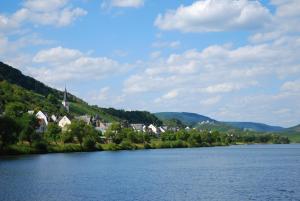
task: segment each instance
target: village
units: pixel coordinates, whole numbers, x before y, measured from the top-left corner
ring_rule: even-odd
[[[76,116],[72,119],[69,115],[60,116],[53,114],[48,114],[42,111],[35,112],[31,110],[27,112],[31,115],[35,115],[38,121],[39,126],[36,130],[37,133],[42,133],[46,132],[48,124],[51,122],[57,124],[61,128],[62,132],[68,131],[68,126],[71,125],[72,121],[76,120],[81,121],[88,125],[92,126],[96,131],[100,131],[103,135],[107,131],[112,124],[112,122],[105,122],[97,115],[93,116],[89,115]],[[173,131],[177,131],[180,129],[177,127],[157,126],[152,124],[148,125],[141,123],[137,123],[133,124],[129,124],[126,126],[132,128],[136,132],[148,133],[152,135],[159,136],[164,133],[168,130]],[[70,105],[67,99],[67,91],[65,87],[63,102],[62,100],[62,106],[68,114],[70,109]],[[191,128],[187,127],[184,129],[188,130]]]

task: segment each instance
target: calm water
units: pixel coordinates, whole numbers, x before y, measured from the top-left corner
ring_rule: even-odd
[[[256,200],[300,200],[300,145],[293,144],[291,145],[257,145],[224,147],[206,148],[153,150],[86,153],[56,154],[29,156],[0,158],[0,201],[51,201],[55,200],[66,201],[162,201],[172,201],[227,200],[233,201]]]

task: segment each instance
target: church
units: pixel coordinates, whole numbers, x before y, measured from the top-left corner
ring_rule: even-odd
[[[62,103],[63,106],[68,113],[69,111],[69,102],[67,100],[67,90],[65,86],[64,97]]]

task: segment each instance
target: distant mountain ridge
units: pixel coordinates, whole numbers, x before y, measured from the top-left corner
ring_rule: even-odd
[[[261,132],[278,132],[283,131],[287,128],[285,128],[278,126],[273,126],[261,123],[251,122],[224,122],[224,123],[243,130],[249,130]]]
[[[195,113],[181,112],[160,112],[158,113],[154,113],[155,116],[162,120],[176,119],[181,121],[183,123],[187,125],[191,125],[196,124],[200,122],[215,122],[217,121],[206,116],[200,115]]]
[[[300,132],[300,123],[299,125],[292,127],[288,128],[289,131]]]
[[[226,122],[218,121],[209,117],[194,113],[180,112],[160,112],[154,114],[161,120],[173,119],[177,119],[186,124],[187,125],[192,125],[203,128],[212,128],[214,127],[223,130],[227,129],[227,130],[235,128],[236,129],[244,130],[248,130],[260,132],[281,132],[289,130],[292,130],[296,132],[300,132],[300,125],[290,128],[285,128],[278,126],[273,126],[262,123],[250,122]],[[205,124],[205,122],[210,122],[210,126],[209,124]]]

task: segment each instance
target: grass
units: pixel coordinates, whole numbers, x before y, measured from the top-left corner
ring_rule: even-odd
[[[285,136],[288,137],[291,143],[300,143],[300,132],[296,132],[292,131],[291,132],[287,132],[279,133],[281,136]]]
[[[291,143],[300,143],[300,133],[293,133],[295,134],[287,135],[286,136],[290,139]]]
[[[0,153],[0,155],[15,155],[30,154],[53,153],[60,153],[79,152],[102,151],[110,151],[127,150],[150,149],[156,149],[177,148],[181,148],[204,147],[223,146],[227,146],[231,144],[218,143],[210,144],[205,143],[199,144],[190,144],[184,141],[179,140],[175,141],[163,141],[159,139],[152,139],[150,143],[142,144],[132,143],[128,141],[125,141],[120,144],[116,144],[112,143],[104,144],[97,143],[93,149],[89,149],[82,147],[77,143],[70,143],[62,144],[64,143],[53,144],[55,143],[50,144],[46,144],[40,143],[37,147],[36,143],[31,146],[27,143],[19,143],[14,145],[10,145],[10,146]],[[292,143],[300,143],[300,134],[294,134],[288,136]],[[244,144],[246,143],[241,143],[237,142],[236,144]]]

